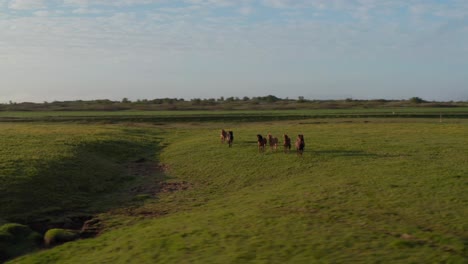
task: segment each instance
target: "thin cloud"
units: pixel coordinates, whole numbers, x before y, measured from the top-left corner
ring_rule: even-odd
[[[254,11],[254,9],[252,7],[248,6],[243,6],[245,7],[241,7],[239,10],[239,13],[245,16],[251,15]]]
[[[92,14],[96,15],[97,14],[101,14],[105,12],[99,9],[94,9],[84,8],[82,7],[80,8],[75,9],[71,12],[74,14]]]
[[[50,15],[51,13],[49,11],[45,10],[39,10],[41,11],[37,11],[33,13],[35,15],[41,17],[46,17]]]
[[[17,10],[23,10],[40,9],[45,7],[45,2],[42,0],[11,0],[8,6],[10,9]]]
[[[63,4],[69,6],[89,7],[90,6],[115,6],[119,7],[130,6],[153,4],[164,3],[168,1],[169,0],[63,0]]]

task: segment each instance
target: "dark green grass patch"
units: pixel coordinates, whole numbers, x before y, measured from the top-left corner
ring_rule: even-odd
[[[445,108],[427,107],[401,107],[399,108],[368,108],[334,109],[292,110],[253,110],[211,111],[204,110],[184,111],[70,111],[30,111],[20,112],[0,111],[0,122],[28,122],[32,121],[43,122],[71,122],[94,123],[107,123],[140,122],[154,123],[215,122],[254,122],[271,121],[300,120],[314,118],[415,118],[431,118],[435,119],[458,118],[468,118],[468,107],[462,107]]]
[[[36,249],[40,246],[42,238],[38,233],[33,231],[28,227],[24,225],[13,223],[9,223],[0,226],[0,262],[4,261],[9,258],[15,257],[28,252]]]
[[[0,219],[24,223],[53,220],[63,217],[65,212],[86,212],[99,205],[105,207],[114,203],[104,204],[103,196],[111,193],[135,178],[128,174],[126,164],[138,158],[146,158],[153,159],[158,147],[158,138],[149,131],[146,135],[138,132],[142,129],[134,128],[126,128],[68,125],[2,125],[0,129],[3,138],[0,144],[0,160],[2,164],[0,171]]]

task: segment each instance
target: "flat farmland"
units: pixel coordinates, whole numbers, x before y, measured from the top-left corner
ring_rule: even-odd
[[[311,111],[251,113],[247,112],[195,113],[190,114],[216,117],[215,122],[201,122],[191,118],[189,122],[128,122],[115,124],[63,122],[47,122],[46,113],[2,114],[1,118],[39,118],[40,122],[0,123],[0,163],[0,224],[15,222],[37,228],[37,223],[62,224],[80,215],[99,220],[100,228],[97,236],[47,248],[40,246],[27,255],[11,259],[11,263],[312,263],[466,263],[468,258],[468,123],[466,119],[451,118],[439,120],[438,111],[423,111],[427,118],[343,118],[335,110],[321,111],[320,115],[333,114],[333,118],[309,119]],[[255,135],[269,133],[280,138],[286,132],[294,141],[297,134],[304,134],[306,147],[302,157],[293,150],[285,154],[282,148],[258,151]],[[219,141],[220,128],[235,131],[232,149]],[[263,120],[259,116],[303,116],[299,119]],[[250,122],[234,121],[225,116],[243,114]],[[83,116],[88,114],[70,112],[56,117]],[[190,115],[172,112],[167,116]],[[105,113],[88,113],[95,117]]]
[[[27,122],[36,121],[59,122],[69,121],[88,122],[160,122],[164,123],[171,122],[247,122],[297,120],[315,118],[444,118],[468,118],[468,107],[448,107],[444,108],[436,107],[400,107],[398,108],[369,108],[335,109],[294,110],[204,110],[156,111],[138,111],[134,110],[122,111],[0,111],[0,122]]]

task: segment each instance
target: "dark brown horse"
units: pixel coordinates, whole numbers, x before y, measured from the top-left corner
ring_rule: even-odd
[[[297,153],[297,154],[302,156],[302,155],[304,151],[305,145],[304,136],[301,134],[299,134],[296,140],[295,145]]]
[[[234,139],[233,132],[234,131],[228,131],[227,135],[227,139],[226,139],[229,145],[229,147],[231,147]]]
[[[266,138],[263,137],[259,134],[257,134],[257,140],[258,148],[259,152],[265,150],[266,142],[267,144]]]
[[[270,134],[268,134],[268,140],[271,150],[276,150],[278,145],[278,138],[274,137]]]
[[[223,129],[222,128],[220,136],[221,142],[222,143],[224,143],[227,139],[228,133]]]
[[[287,136],[289,135],[284,134],[283,136],[284,142],[283,141],[284,152],[289,152],[291,148],[291,139]]]

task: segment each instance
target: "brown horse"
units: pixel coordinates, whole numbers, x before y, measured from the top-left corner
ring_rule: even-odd
[[[297,154],[302,156],[302,155],[304,151],[305,145],[304,136],[301,134],[299,134],[296,140],[295,145],[297,153]]]
[[[229,145],[229,147],[231,147],[234,139],[233,132],[234,131],[228,131],[227,135],[227,139],[226,139]]]
[[[259,134],[257,134],[257,143],[259,152],[265,150],[266,142],[267,144],[266,138],[263,137]]]
[[[222,128],[220,136],[221,140],[221,143],[224,143],[227,139],[228,133],[223,129]]]
[[[284,152],[289,152],[291,148],[291,139],[287,136],[289,135],[284,134],[283,136],[284,140],[283,144],[284,150]]]
[[[274,137],[270,134],[268,134],[268,140],[271,150],[276,150],[277,148],[278,142],[278,138]]]

